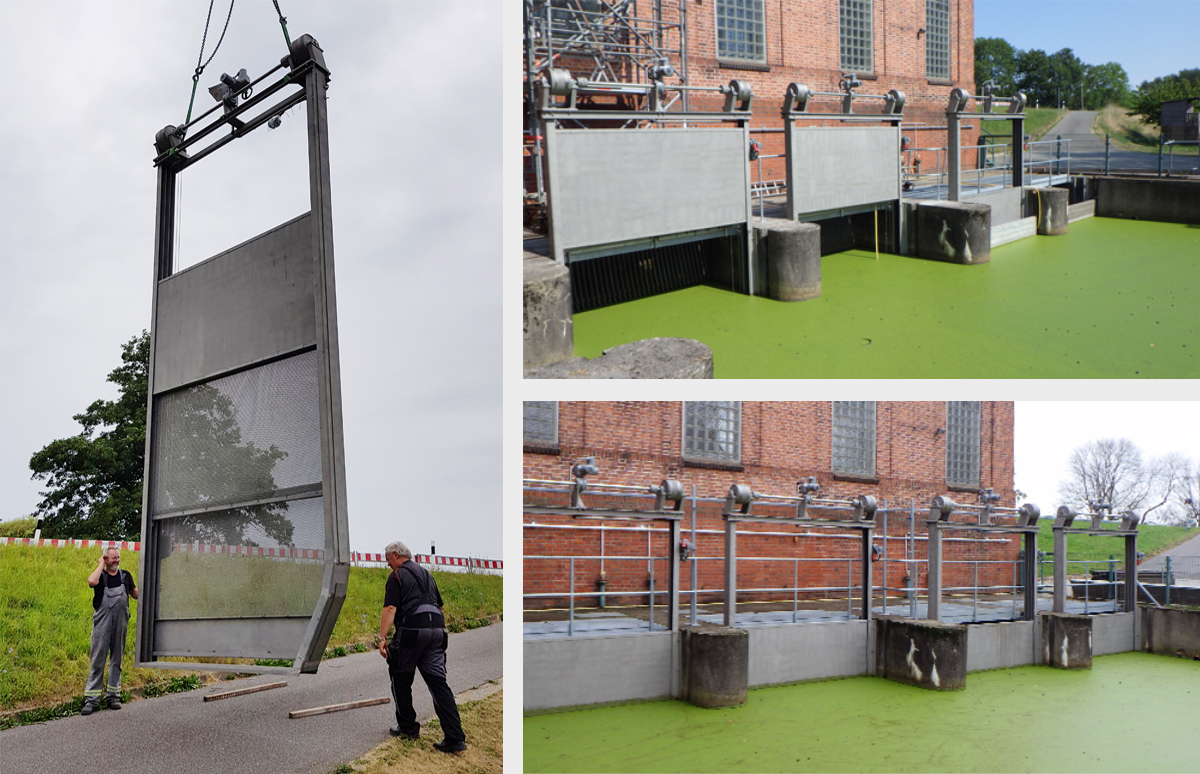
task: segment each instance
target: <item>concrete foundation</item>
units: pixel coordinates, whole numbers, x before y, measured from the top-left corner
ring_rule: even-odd
[[[991,240],[991,208],[984,204],[957,202],[922,202],[916,207],[917,219],[917,256],[924,258],[966,264],[980,264],[990,262]]]
[[[1140,179],[1101,177],[1097,179],[1097,193],[1096,216],[1188,224],[1200,224],[1200,180],[1185,180],[1156,178]]]
[[[685,627],[681,633],[681,698],[699,707],[727,707],[745,704],[748,694],[749,652],[749,635],[746,630],[727,627],[697,627]]]
[[[1160,608],[1145,606],[1140,609],[1141,619],[1142,649],[1150,652],[1175,655],[1200,660],[1200,610],[1176,608]]]
[[[523,261],[524,283],[523,299],[524,325],[523,366],[527,369],[573,357],[573,325],[570,277],[568,269],[541,255],[525,252]]]
[[[1100,614],[1092,616],[1093,656],[1097,656],[1130,651],[1138,649],[1137,612]]]
[[[1042,621],[1043,663],[1052,667],[1068,669],[1091,669],[1093,646],[1092,629],[1093,617],[1089,616],[1050,612],[1039,613]]]
[[[967,627],[927,620],[915,621],[888,616],[876,618],[876,674],[895,681],[934,690],[959,690],[965,687],[967,667]]]
[[[681,338],[653,338],[622,345],[604,351],[600,357],[592,359],[572,358],[525,370],[524,378],[577,379],[711,379],[713,375],[712,349],[700,342]]]
[[[817,224],[773,218],[753,223],[758,240],[759,260],[766,262],[767,293],[771,298],[781,301],[802,301],[818,297],[821,293],[821,269],[820,228]]]
[[[874,669],[874,652],[870,621],[860,620],[799,625],[757,626],[750,629],[749,686],[759,686],[871,674]]]
[[[1037,234],[1042,235],[1067,235],[1069,220],[1068,216],[1069,196],[1070,192],[1066,189],[1050,187],[1028,189],[1030,196],[1027,202],[1032,214],[1037,216]]]

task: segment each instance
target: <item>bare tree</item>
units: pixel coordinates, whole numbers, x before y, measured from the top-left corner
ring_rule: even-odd
[[[1129,439],[1101,439],[1089,442],[1073,451],[1068,463],[1068,478],[1059,484],[1059,495],[1069,504],[1081,510],[1090,509],[1098,504],[1109,504],[1114,514],[1139,509],[1150,493],[1150,486],[1144,469],[1142,451]]]
[[[1146,461],[1138,445],[1127,439],[1100,439],[1076,448],[1071,454],[1067,479],[1059,484],[1059,495],[1070,505],[1079,509],[1092,509],[1103,504],[1110,506],[1114,515],[1132,511],[1140,514],[1144,520],[1174,523],[1182,503],[1181,493],[1192,472],[1191,460],[1176,452]]]
[[[1200,524],[1200,461],[1194,462],[1188,460],[1186,467],[1179,476],[1173,489],[1171,499],[1164,510],[1163,523],[1179,526],[1195,526]]]

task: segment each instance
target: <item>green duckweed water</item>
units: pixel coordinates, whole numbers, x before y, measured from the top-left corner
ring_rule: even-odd
[[[752,690],[745,706],[727,709],[701,709],[675,700],[529,716],[524,719],[524,770],[531,772],[691,772],[696,771],[833,772],[1200,772],[1200,662],[1143,653],[1127,653],[1094,658],[1092,670],[1072,671],[1032,666],[970,674],[964,691],[942,693],[915,688],[872,676]]]
[[[594,358],[610,347],[650,337],[686,337],[711,346],[717,378],[1195,378],[1200,370],[1200,226],[1089,218],[1072,224],[1066,237],[1031,237],[993,249],[990,264],[966,266],[884,254],[857,250],[823,257],[823,296],[806,302],[787,303],[701,286],[575,315],[575,354]]]

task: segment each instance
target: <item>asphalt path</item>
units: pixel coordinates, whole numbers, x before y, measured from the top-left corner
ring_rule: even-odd
[[[316,675],[281,676],[267,675],[217,683],[199,690],[133,702],[118,711],[101,710],[87,717],[78,716],[0,731],[0,769],[6,774],[58,774],[76,771],[103,770],[134,774],[185,772],[189,774],[266,774],[272,772],[328,772],[361,756],[389,738],[388,728],[395,724],[393,703],[289,720],[290,711],[391,695],[385,663],[377,651],[324,661]],[[502,623],[451,635],[448,652],[449,685],[456,695],[502,677]],[[287,679],[287,687],[204,703],[205,694]],[[413,687],[415,709],[421,722],[434,716],[429,694],[418,675]]]
[[[1194,560],[1184,565],[1200,566],[1200,534],[1194,537],[1160,553],[1142,563],[1138,569],[1145,571],[1160,571],[1165,569],[1165,559],[1168,555],[1174,558],[1186,558]]]
[[[1092,125],[1098,111],[1068,111],[1060,121],[1042,136],[1042,142],[1054,141],[1060,134],[1064,141],[1070,140],[1069,146],[1064,142],[1062,154],[1071,156],[1070,169],[1071,173],[1103,171],[1105,160],[1105,139],[1092,132]],[[1109,172],[1158,172],[1158,154],[1154,153],[1122,150],[1114,144],[1110,146]],[[1174,169],[1176,173],[1197,167],[1196,157],[1178,156],[1174,160]],[[1164,171],[1169,161],[1164,157]],[[1064,163],[1063,172],[1067,171]]]

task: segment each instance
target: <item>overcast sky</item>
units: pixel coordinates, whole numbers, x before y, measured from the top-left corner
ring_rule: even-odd
[[[479,464],[500,455],[500,60],[500,4],[467,0],[361,2],[280,0],[293,39],[308,32],[321,43],[332,74],[329,97],[331,175],[351,546],[356,551],[376,551],[395,538],[424,553],[435,540],[439,554],[502,558],[498,464]],[[208,4],[202,0],[168,2],[40,2],[5,5],[3,63],[10,84],[0,129],[0,519],[31,513],[40,497],[27,465],[33,451],[81,429],[72,419],[94,400],[116,396],[104,377],[119,363],[121,345],[150,325],[155,180],[152,141],[160,127],[184,122]],[[193,264],[308,210],[303,106],[272,132],[258,130],[183,174],[179,267]],[[194,116],[214,105],[206,87],[244,67],[253,78],[275,65],[287,50],[271,3],[266,0],[237,2],[225,41],[200,80]],[[205,58],[219,38],[229,4],[216,2]]]
[[[1185,34],[1182,30],[1194,30],[1198,6],[1196,0],[975,0],[975,37],[1002,38],[1020,50],[1040,49],[1050,54],[1069,47],[1084,63],[1095,65],[1116,62],[1122,65],[1133,89],[1142,82],[1200,66],[1194,35]]]

